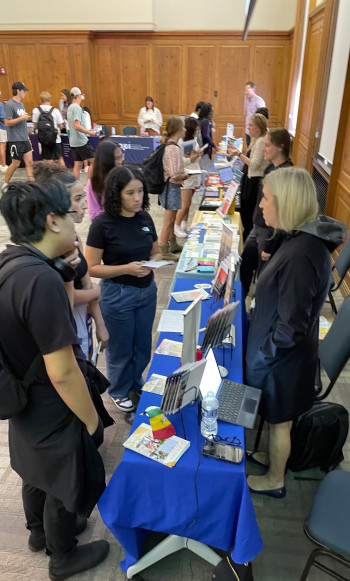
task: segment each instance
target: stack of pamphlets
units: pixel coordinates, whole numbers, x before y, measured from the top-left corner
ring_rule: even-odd
[[[129,437],[123,444],[125,448],[129,449],[169,467],[173,467],[190,445],[189,441],[176,436],[172,436],[164,440],[154,440],[151,426],[144,423],[142,423]]]
[[[203,359],[194,363],[187,363],[168,376],[165,386],[164,392],[161,404],[161,408],[164,414],[173,414],[178,412],[183,407],[195,401],[198,395],[199,388],[206,363],[206,359]]]
[[[152,374],[148,381],[143,385],[142,390],[160,395],[163,395],[165,385],[167,377],[157,374]],[[180,344],[181,346],[182,348],[182,344]]]
[[[229,333],[231,324],[238,308],[239,300],[217,310],[208,320],[206,329],[202,344],[202,350],[203,352],[210,347],[214,348],[219,346]]]

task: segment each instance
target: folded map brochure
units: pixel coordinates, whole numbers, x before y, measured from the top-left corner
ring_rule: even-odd
[[[156,374],[152,374],[148,381],[143,385],[142,390],[143,391],[154,393],[158,395],[163,395],[165,385],[166,381],[166,376],[164,376]],[[182,347],[182,343],[180,343],[181,349]]]
[[[180,303],[183,302],[191,302],[198,298],[199,296],[204,300],[210,298],[210,294],[203,289],[195,289],[191,290],[174,292],[170,293],[171,295],[175,300],[175,301]],[[215,264],[215,261],[212,263],[210,264]]]
[[[189,441],[176,436],[173,436],[165,440],[157,440],[153,439],[152,428],[143,422],[129,437],[124,443],[123,446],[128,449],[136,452],[148,458],[156,461],[164,465],[164,466],[173,467],[190,445]]]
[[[155,351],[156,354],[162,354],[164,355],[177,357],[181,358],[182,354],[182,351],[183,343],[178,341],[175,341],[167,339],[163,339],[162,341]]]

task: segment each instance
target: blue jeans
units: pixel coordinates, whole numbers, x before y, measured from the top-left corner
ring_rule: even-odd
[[[108,390],[109,395],[115,398],[129,397],[129,390],[140,391],[143,385],[142,373],[151,359],[152,329],[156,309],[157,295],[157,288],[154,280],[147,288],[142,288],[116,283],[109,280],[102,280],[100,305],[102,314],[110,337],[108,347],[106,351],[107,375],[111,384]]]

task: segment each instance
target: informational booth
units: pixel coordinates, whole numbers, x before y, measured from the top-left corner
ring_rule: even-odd
[[[129,136],[113,135],[108,138],[114,140],[120,144],[125,156],[125,163],[141,165],[144,159],[158,147],[161,137],[159,136],[151,136],[147,137],[143,136]]]

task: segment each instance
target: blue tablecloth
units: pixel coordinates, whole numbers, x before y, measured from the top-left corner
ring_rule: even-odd
[[[196,403],[182,410],[185,433],[182,426],[180,414],[170,416],[178,436],[191,440],[191,446],[173,468],[168,468],[129,450],[125,451],[121,462],[115,471],[98,505],[103,520],[125,549],[125,560],[120,564],[124,572],[139,559],[142,545],[149,531],[157,531],[190,538],[231,553],[234,560],[238,563],[250,561],[262,550],[262,543],[246,480],[244,462],[238,465],[206,458],[201,453],[204,441],[199,428],[199,411]],[[240,329],[242,321],[242,312],[240,308],[235,318],[236,342],[232,360],[226,360],[230,378],[242,381],[242,343]],[[155,354],[149,374],[156,373],[167,375],[180,365],[179,358]],[[160,405],[161,396],[144,392],[141,398],[132,431],[145,419],[140,414],[148,405]],[[244,432],[243,428],[219,421],[219,435],[236,435],[244,445]],[[213,310],[211,299],[202,303],[202,327]],[[175,290],[190,289],[195,281],[178,279]],[[189,304],[171,301],[169,307],[184,310]],[[178,340],[178,333],[160,333],[159,342],[165,337]],[[237,300],[241,297],[240,283],[236,283]]]
[[[160,136],[145,137],[141,136],[123,136],[116,135],[108,137],[120,143],[125,156],[125,163],[141,165],[143,160],[151,153],[155,150],[158,145],[161,138]]]

